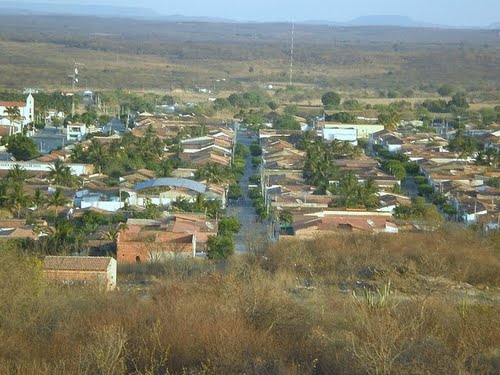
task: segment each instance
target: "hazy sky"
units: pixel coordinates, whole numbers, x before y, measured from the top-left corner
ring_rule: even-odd
[[[293,19],[297,21],[312,20],[347,21],[360,16],[373,15],[399,15],[408,16],[418,21],[439,24],[469,26],[485,26],[495,22],[500,22],[500,0],[341,0],[194,0],[87,0],[84,4],[103,4],[126,5],[153,8],[158,12],[166,15],[179,14],[190,16],[205,16],[227,18],[241,20],[271,21],[275,20],[286,21]],[[50,0],[30,0],[40,2],[55,2],[76,3],[76,1]]]

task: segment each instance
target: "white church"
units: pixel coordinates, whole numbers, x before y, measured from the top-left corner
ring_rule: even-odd
[[[28,124],[34,121],[34,100],[33,95],[29,94],[25,102],[20,101],[18,102],[0,101],[0,133],[4,135],[11,134],[16,134],[22,132],[23,127]],[[11,124],[6,112],[7,107],[18,107],[20,112],[21,118],[12,124]],[[12,125],[12,129],[8,129],[11,127]]]

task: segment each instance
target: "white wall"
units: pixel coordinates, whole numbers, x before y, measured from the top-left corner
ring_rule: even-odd
[[[357,133],[355,129],[351,128],[344,129],[344,128],[326,128],[322,130],[323,139],[330,141],[334,140],[353,142],[357,142]]]
[[[28,162],[12,161],[0,161],[0,170],[8,170],[12,169],[15,165],[19,165],[22,168],[28,171],[39,172],[49,172],[54,164],[52,163],[47,163],[27,161]],[[88,164],[63,164],[70,168],[73,174],[79,176],[90,173],[93,169],[92,165]]]

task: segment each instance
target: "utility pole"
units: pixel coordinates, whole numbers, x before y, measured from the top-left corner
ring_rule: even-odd
[[[74,64],[73,74],[69,76],[72,80],[72,108],[71,112],[73,118],[75,114],[75,105],[74,101],[75,89],[75,84],[79,82],[79,73],[78,66],[82,66],[86,64],[80,63],[79,63],[75,61]]]
[[[289,81],[289,85],[292,86],[293,82],[293,69],[294,49],[294,35],[295,25],[293,21],[292,24],[291,39],[290,58],[290,66]]]

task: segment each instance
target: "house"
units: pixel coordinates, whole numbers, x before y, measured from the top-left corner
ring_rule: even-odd
[[[337,140],[340,141],[349,142],[356,146],[358,145],[357,138],[357,132],[355,128],[350,128],[328,127],[330,128],[323,128],[321,131],[321,135],[324,140],[329,141]]]
[[[139,223],[132,222],[128,225],[127,229],[119,234],[117,242],[117,259],[119,263],[128,263],[159,262],[178,257],[196,257],[196,248],[197,236],[196,232],[187,232],[175,233],[160,225],[155,220],[143,221]]]
[[[485,206],[481,201],[466,196],[464,197],[456,197],[451,199],[452,207],[457,210],[459,219],[466,225],[477,224],[479,221],[479,217],[483,215],[487,215],[488,211]]]
[[[88,132],[87,126],[85,124],[81,123],[75,123],[73,124],[68,124],[67,127],[66,131],[67,135],[67,140],[70,141],[82,141],[85,137]]]
[[[384,125],[367,123],[365,124],[350,124],[326,122],[318,122],[319,129],[323,132],[323,129],[354,129],[356,132],[356,139],[367,139],[373,134],[380,131],[384,130]]]
[[[25,102],[19,101],[0,101],[0,126],[11,126],[12,124],[13,130],[12,128],[13,134],[22,132],[22,128],[28,124],[34,121],[34,100],[33,95],[29,94]],[[21,119],[11,124],[7,116],[6,111],[8,107],[15,107],[19,108]]]
[[[206,184],[188,179],[176,178],[160,178],[143,182],[135,186],[133,190],[129,192],[130,196],[127,201],[130,205],[144,206],[146,200],[154,204],[161,205],[169,205],[180,196],[193,202],[199,194],[203,194],[207,200],[220,200],[223,208],[226,203],[226,189],[220,186],[212,184]]]
[[[156,220],[130,219],[127,220],[127,227],[138,228],[143,228],[138,231],[140,231],[147,227],[149,231],[155,229],[155,230],[181,234],[196,234],[196,252],[201,252],[206,251],[206,245],[209,237],[217,234],[218,228],[217,222],[214,220],[206,218],[204,214],[198,213],[175,213],[165,218]]]
[[[69,285],[78,284],[86,284],[93,283],[109,291],[116,289],[117,277],[117,263],[115,259],[111,257],[72,256],[47,256],[43,261],[42,269],[47,278],[59,281]]]
[[[392,222],[392,214],[381,212],[373,212],[358,210],[344,210],[342,211],[324,211],[308,214],[294,214],[293,223],[290,231],[283,238],[291,236],[296,238],[307,239],[313,238],[319,235],[346,233],[366,233],[370,234],[383,233],[398,233],[398,226]]]
[[[26,224],[26,220],[22,219],[8,219],[6,220],[0,220],[0,241],[4,240],[21,239],[27,238],[35,240],[39,238],[40,234],[35,231],[35,225],[30,225]]]
[[[392,153],[399,152],[401,151],[403,144],[404,146],[404,141],[395,134],[385,130],[383,130],[372,134],[369,138],[370,144],[375,145],[380,145],[384,147],[388,151]]]

